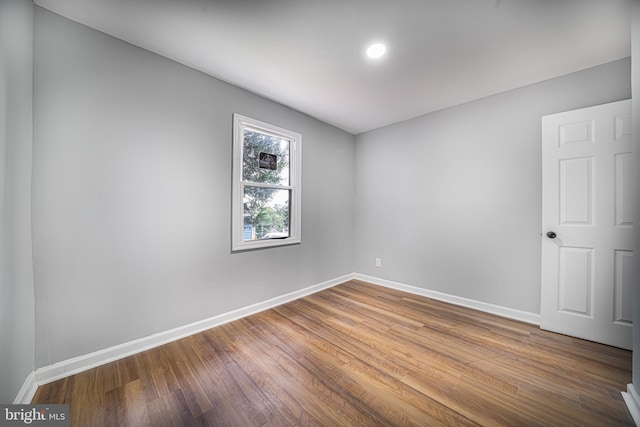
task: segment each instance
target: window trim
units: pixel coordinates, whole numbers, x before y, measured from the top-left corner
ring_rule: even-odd
[[[297,244],[301,244],[301,152],[302,134],[236,113],[233,113],[233,139],[232,194],[232,252]],[[285,238],[244,241],[244,190],[247,185],[272,188],[287,189],[291,191],[289,207],[289,237]],[[247,182],[243,180],[243,142],[245,128],[281,138],[290,140],[289,165],[290,182],[288,186]]]

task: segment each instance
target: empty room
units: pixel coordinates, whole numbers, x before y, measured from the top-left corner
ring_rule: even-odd
[[[637,197],[640,109],[640,0],[257,1],[249,0],[0,0],[0,233],[0,425],[143,426],[437,426],[568,426],[637,425],[640,421],[640,335],[638,331],[640,264],[633,261],[640,210]]]

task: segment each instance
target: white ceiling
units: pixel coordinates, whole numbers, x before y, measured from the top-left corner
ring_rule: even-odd
[[[36,4],[71,19],[261,95],[355,134],[482,97],[630,56],[630,0],[233,0],[34,0]],[[375,41],[385,42],[388,55],[375,62],[363,54],[368,44]]]

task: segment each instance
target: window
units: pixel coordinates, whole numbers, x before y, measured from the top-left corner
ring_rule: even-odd
[[[234,113],[233,144],[233,183],[232,206],[232,250],[235,251],[301,243],[301,135],[297,133]]]

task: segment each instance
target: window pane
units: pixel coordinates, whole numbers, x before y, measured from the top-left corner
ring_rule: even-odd
[[[301,243],[301,161],[302,135],[298,133],[235,113],[233,117],[232,229],[232,237],[231,248],[233,252],[247,250],[267,248]]]
[[[289,237],[289,210],[290,190],[246,186],[244,190],[244,211],[243,240],[247,241],[261,239],[272,239],[285,238]]]
[[[290,144],[288,140],[279,138],[256,131],[245,129],[243,141],[243,180],[249,182],[265,183],[289,186],[289,154]]]

